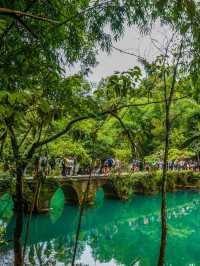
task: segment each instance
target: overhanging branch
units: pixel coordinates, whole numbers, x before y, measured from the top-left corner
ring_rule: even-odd
[[[114,113],[121,110],[125,108],[136,107],[147,106],[147,105],[163,103],[163,101],[154,101],[150,102],[140,103],[124,105],[122,106],[109,109],[110,110],[103,111],[97,114],[88,114],[88,115],[76,118],[69,122],[65,128],[59,132],[49,137],[42,141],[33,143],[31,147],[27,153],[26,158],[27,159],[28,159],[32,158],[32,154],[34,154],[35,150],[39,147],[47,144],[55,140],[64,135],[71,129],[73,125],[79,122],[90,119],[94,119],[98,117],[98,115],[101,116],[105,116],[103,115],[109,114],[113,115],[113,113]],[[188,95],[182,97],[174,99],[171,101],[175,101],[183,99],[188,97]]]
[[[5,15],[10,15],[8,16],[16,15],[22,17],[29,17],[33,19],[42,21],[47,22],[53,24],[59,24],[59,22],[48,18],[36,15],[34,15],[30,13],[17,10],[15,10],[7,8],[0,8],[0,14]]]

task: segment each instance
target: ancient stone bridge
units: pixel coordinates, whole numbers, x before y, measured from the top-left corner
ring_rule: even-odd
[[[105,197],[126,200],[131,193],[150,194],[154,194],[160,192],[160,179],[154,177],[155,172],[138,172],[131,174],[126,173],[119,175],[114,175],[107,177],[102,175],[96,176],[92,176],[90,179],[90,184],[86,200],[86,204],[91,205],[94,203],[97,190],[102,187]],[[89,178],[89,176],[75,176],[63,178],[59,177],[47,177],[40,185],[37,200],[33,200],[35,193],[39,181],[31,177],[24,178],[24,187],[23,189],[25,206],[25,210],[30,211],[33,202],[36,202],[36,210],[49,210],[51,199],[58,188],[62,188],[65,198],[65,202],[79,205],[83,202],[84,194],[86,190]],[[167,191],[174,191],[184,189],[200,189],[200,173],[188,171],[175,171],[173,172],[169,172],[167,187]],[[9,192],[12,196],[15,203],[15,180],[7,177],[0,177],[0,196],[6,192]],[[161,177],[161,172],[157,172],[160,176]]]
[[[76,176],[72,177],[68,177],[64,178],[56,177],[47,177],[45,181],[41,185],[39,192],[38,203],[38,208],[42,210],[46,209],[47,211],[50,206],[51,199],[54,194],[58,188],[62,188],[65,196],[65,202],[68,203],[79,205],[82,203],[87,186],[88,182],[89,176]],[[92,176],[90,179],[90,183],[87,196],[86,203],[88,205],[92,205],[95,200],[97,190],[101,187],[103,188],[105,197],[119,199],[124,200],[128,199],[127,192],[123,190],[121,186],[117,185],[119,180],[125,179],[125,176],[121,177],[106,177],[102,175],[100,176]],[[24,192],[24,197],[26,208],[29,211],[31,207],[33,200],[38,181],[31,177],[24,178],[24,186],[23,190]],[[15,200],[15,181],[11,179],[0,179],[0,196],[6,192],[9,192]]]

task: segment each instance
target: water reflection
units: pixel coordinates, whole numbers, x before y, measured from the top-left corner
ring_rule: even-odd
[[[159,209],[160,201],[160,196],[145,197],[141,196],[136,196],[126,203],[118,201],[102,200],[102,191],[98,195],[95,208],[86,209],[83,219],[81,233],[80,233],[78,250],[76,259],[77,265],[93,265],[117,266],[121,265],[132,266],[130,265],[147,266],[156,265],[159,247],[160,231],[160,213]],[[195,192],[176,192],[178,193],[168,194],[168,237],[166,259],[166,265],[171,265],[176,266],[183,265],[199,265],[200,261],[200,255],[199,251],[200,245],[200,200],[199,193]],[[54,224],[49,215],[33,216],[30,229],[30,237],[28,243],[26,261],[27,265],[69,265],[72,258],[73,247],[78,216],[78,207],[66,206],[62,215]],[[12,251],[12,245],[8,244],[1,252],[0,266],[1,265],[11,265]],[[12,219],[7,226],[7,238],[11,239],[14,226],[14,219]],[[4,264],[1,263],[4,258]]]

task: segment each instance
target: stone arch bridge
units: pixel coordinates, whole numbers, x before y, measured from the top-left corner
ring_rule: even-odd
[[[47,177],[45,181],[41,184],[40,189],[38,200],[38,210],[49,210],[50,206],[51,199],[54,194],[58,188],[62,188],[65,198],[65,203],[80,205],[83,201],[85,191],[87,187],[89,176],[76,176],[72,177],[68,177],[64,178],[56,177]],[[104,193],[105,197],[110,198],[116,199],[127,200],[128,196],[127,190],[124,190],[122,186],[119,185],[119,182],[126,179],[126,176],[120,177],[92,176],[90,179],[90,183],[87,196],[86,203],[88,205],[93,205],[95,201],[97,191],[100,187],[103,188]],[[26,208],[29,211],[32,205],[33,199],[38,181],[31,177],[24,178],[24,187],[23,189],[24,193],[24,197]],[[6,179],[0,179],[0,196],[6,192],[9,192],[12,196],[15,200],[15,181],[11,180],[9,181]]]

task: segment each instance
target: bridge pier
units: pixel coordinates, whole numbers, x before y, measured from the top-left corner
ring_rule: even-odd
[[[78,205],[81,205],[84,199],[85,192],[87,188],[88,181],[87,179],[83,180],[79,180],[75,179],[77,180],[71,180],[71,182],[70,184],[67,180],[66,182],[64,181],[62,185],[62,188],[65,195],[65,201],[66,203],[70,203]],[[94,180],[92,183],[91,181],[88,189],[88,192],[86,200],[86,205],[93,205],[95,201],[96,195],[96,191],[97,191],[99,186],[98,182],[94,182]]]
[[[115,199],[124,200],[128,200],[129,196],[129,190],[127,190],[127,188],[120,185],[119,185],[117,181],[111,180],[107,180],[107,182],[102,186],[104,191],[105,196],[106,198]]]
[[[33,201],[35,195],[35,207],[34,211],[39,212],[46,212],[49,210],[50,206],[51,199],[58,188],[59,188],[60,184],[59,180],[55,178],[47,178],[44,183],[40,183],[39,188],[39,189],[37,187],[38,185],[38,180],[32,179],[25,179],[24,186],[24,194],[25,206],[25,210],[28,214],[29,213],[32,207]],[[38,189],[38,197],[35,193],[37,189]]]

